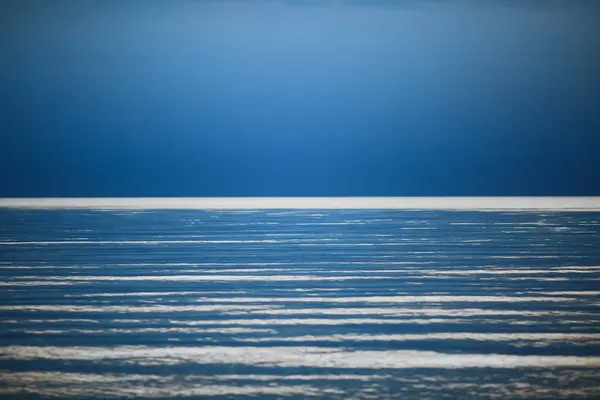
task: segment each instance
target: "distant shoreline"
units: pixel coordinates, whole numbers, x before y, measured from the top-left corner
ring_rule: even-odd
[[[56,209],[218,209],[383,209],[426,210],[484,210],[496,211],[507,210],[590,211],[600,211],[600,197],[232,197],[218,198],[214,197],[192,198],[175,197],[167,198],[156,198],[0,198],[0,208]]]

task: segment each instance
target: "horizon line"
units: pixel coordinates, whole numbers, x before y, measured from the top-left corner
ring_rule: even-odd
[[[477,196],[403,197],[368,197],[363,197],[56,197],[34,198],[0,198],[0,208],[53,209],[193,209],[222,210],[247,209],[388,209],[411,210],[525,210],[584,211],[600,211],[600,196]]]

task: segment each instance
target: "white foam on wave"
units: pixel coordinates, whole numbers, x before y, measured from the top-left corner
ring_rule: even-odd
[[[257,328],[225,327],[223,328],[195,328],[173,327],[163,327],[159,328],[147,327],[142,328],[116,328],[94,329],[30,329],[18,330],[14,329],[10,332],[17,332],[25,334],[45,335],[84,334],[91,334],[95,335],[108,334],[135,334],[152,333],[156,334],[179,333],[190,334],[205,333],[231,334],[256,333],[277,333],[275,329]]]
[[[405,303],[440,303],[467,302],[471,303],[482,302],[507,303],[534,302],[561,302],[577,300],[576,298],[555,296],[492,296],[450,295],[404,295],[400,296],[372,296],[342,297],[262,297],[198,298],[197,302],[210,303],[204,307],[240,308],[255,309],[268,308],[268,306],[248,305],[243,306],[238,303],[356,303],[400,304]],[[70,307],[83,307],[85,306],[57,305],[1,305],[0,310],[33,309],[41,309],[40,307]],[[93,280],[124,280],[138,280],[130,277],[106,277],[106,279],[90,279]],[[257,276],[258,280],[271,280],[265,277]],[[199,278],[218,278],[203,276]]]
[[[0,347],[0,360],[79,360],[97,362],[106,362],[117,361],[122,364],[143,366],[147,365],[218,364],[230,364],[253,365],[267,367],[313,367],[374,369],[439,368],[445,369],[474,368],[571,367],[588,368],[600,368],[600,356],[556,356],[489,354],[452,354],[429,351],[397,350],[376,350],[356,351],[338,348],[318,347],[227,347],[223,346],[179,347],[124,346],[106,347],[97,347],[15,346]]]
[[[199,320],[195,321],[183,320],[169,320],[174,324],[193,326],[215,325],[240,326],[304,326],[308,325],[325,326],[358,325],[407,325],[450,324],[465,324],[474,322],[468,316],[457,318],[450,318],[446,317],[442,318],[421,317],[415,318],[367,318],[360,316],[353,318],[328,318],[328,314],[321,314],[322,318],[306,318],[266,319],[262,318],[256,319],[231,319],[226,321],[220,320]],[[497,318],[493,319],[487,318],[479,320],[483,323],[488,324],[500,324],[505,326],[512,325],[539,325],[543,323],[538,321],[526,320],[511,320]],[[589,319],[582,321],[575,321],[563,320],[570,324],[594,324]],[[560,320],[551,322],[550,324],[562,323]],[[560,316],[558,312],[554,314],[547,315]],[[230,312],[226,314],[239,314],[235,312]],[[376,313],[374,316],[379,317]],[[527,316],[525,312],[523,316]]]
[[[277,337],[243,338],[238,340],[245,342],[313,342],[317,341],[334,342],[371,341],[398,342],[398,341],[453,340],[494,341],[537,341],[537,345],[544,344],[551,344],[548,342],[561,342],[562,344],[572,342],[583,342],[584,345],[588,342],[598,342],[600,339],[600,334],[596,333],[483,333],[461,332],[436,332],[438,333],[414,334],[342,334],[320,335],[308,335],[288,337]]]
[[[153,381],[172,381],[180,380],[181,376],[177,375],[133,374],[110,374],[59,372],[25,371],[27,372],[18,372],[4,373],[3,377],[8,382],[12,384],[39,384],[43,383],[60,384],[82,384],[99,382],[106,383],[113,383],[136,381],[144,382]],[[252,381],[289,381],[293,380],[302,381],[341,381],[348,380],[367,381],[392,378],[390,375],[364,374],[312,374],[279,375],[257,374],[233,374],[213,375],[209,376],[203,375],[186,374],[186,380],[204,380],[209,379],[215,381],[233,381],[237,380]]]
[[[95,293],[89,293],[67,294],[63,297],[143,297],[166,296],[179,296],[196,295],[219,294],[229,294],[236,293],[240,294],[247,293],[244,291],[192,291],[170,292],[117,292]]]
[[[246,262],[238,263],[234,262],[228,263],[219,262],[209,263],[128,263],[114,264],[117,266],[158,266],[162,267],[179,266],[196,266],[200,267],[217,266],[225,266],[229,267],[234,266],[281,266],[285,265],[302,266],[325,265],[387,265],[411,265],[434,264],[434,261],[352,261],[341,260],[339,261],[308,261],[286,262]],[[109,267],[113,265],[105,265]]]
[[[340,395],[343,391],[332,388],[320,388],[308,385],[288,385],[283,386],[267,385],[234,385],[218,384],[190,385],[183,383],[173,384],[169,382],[165,385],[164,380],[152,379],[130,379],[125,379],[115,382],[114,379],[100,380],[88,377],[84,380],[79,382],[63,381],[59,379],[50,380],[54,384],[43,386],[48,380],[34,381],[25,386],[22,381],[16,381],[9,376],[6,378],[11,385],[0,389],[0,395],[16,396],[20,397],[24,394],[37,394],[44,397],[59,398],[88,398],[92,397],[107,398],[183,398],[213,396],[227,396],[228,398],[242,396],[263,396],[274,395],[279,397],[283,396],[300,395],[304,397],[309,396],[321,396],[334,393]],[[164,387],[157,387],[150,385],[156,381],[163,383]],[[23,379],[23,375],[16,375],[17,379]]]
[[[174,312],[183,311],[206,312],[216,312],[239,311],[258,310],[269,309],[279,307],[272,305],[197,305],[175,306],[160,305],[146,306],[98,306],[76,305],[1,305],[0,310],[5,311],[46,311],[69,312],[120,312],[124,313],[137,312]]]
[[[424,302],[468,302],[472,303],[483,302],[504,302],[509,303],[538,301],[561,302],[575,300],[570,298],[545,296],[492,296],[450,295],[405,295],[401,296],[372,296],[342,297],[304,297],[300,298],[292,297],[243,297],[221,298],[216,299],[212,298],[201,298],[197,300],[203,302],[242,303],[292,303],[296,302],[303,303],[309,302],[314,303],[385,303],[390,304]]]
[[[576,316],[591,316],[595,317],[599,314],[574,311],[498,311],[498,313],[482,314],[467,312],[463,315],[459,312],[446,314],[433,312],[429,313],[401,314],[397,315],[381,313],[376,309],[372,312],[359,312],[353,313],[354,310],[339,309],[341,313],[336,313],[332,310],[324,310],[315,314],[305,314],[313,311],[304,309],[298,311],[281,309],[282,313],[276,313],[280,310],[246,311],[238,311],[234,310],[220,311],[223,315],[239,315],[256,317],[260,318],[183,320],[169,319],[169,324],[176,326],[206,326],[211,327],[224,326],[229,329],[240,326],[302,326],[313,325],[317,326],[354,325],[399,325],[414,324],[418,325],[437,324],[459,324],[472,323],[471,316],[501,317],[506,316],[536,317],[545,316],[558,317],[562,319],[549,321],[549,324],[559,324],[565,322],[569,324],[593,324],[595,320],[587,318],[583,320],[565,320],[564,317]],[[96,324],[104,322],[100,319],[96,320],[66,319],[37,319],[1,320],[2,323],[19,325],[31,323],[56,324],[78,322],[84,322]],[[486,324],[521,325],[540,325],[540,321],[495,318],[480,320]],[[162,323],[161,319],[129,319],[111,318],[113,322],[127,324],[153,324],[158,322]],[[50,311],[71,312],[124,312],[124,309],[110,310],[95,308],[93,309],[59,309]],[[172,310],[163,307],[159,308],[138,307],[128,311],[143,312],[168,312]],[[264,318],[265,315],[289,315],[293,318]],[[193,308],[177,308],[173,311],[199,311]],[[338,318],[345,315],[347,318]]]
[[[533,293],[551,295],[556,295],[577,296],[600,296],[600,291],[554,291],[540,292],[536,291],[534,292],[527,292],[529,293]]]
[[[151,245],[174,244],[231,244],[254,243],[287,243],[294,242],[294,240],[286,240],[265,239],[261,240],[134,240],[112,241],[76,241],[72,240],[62,241],[20,241],[4,242],[0,241],[0,245],[75,245],[79,244],[92,245],[105,245],[109,244],[120,245]]]
[[[183,282],[188,281],[194,282],[209,281],[334,281],[357,280],[388,279],[403,279],[398,276],[350,276],[346,275],[334,276],[294,275],[157,275],[155,276],[145,275],[139,276],[54,276],[50,277],[40,276],[34,276],[28,277],[22,276],[18,279],[37,279],[36,284],[63,284],[80,283],[96,281],[179,281]],[[9,286],[22,284],[29,285],[33,285],[33,282],[21,281],[13,281],[9,282],[0,283]]]
[[[47,265],[41,266],[23,266],[11,265],[9,266],[0,266],[0,269],[4,270],[6,269],[13,270],[11,269],[36,270],[45,270],[68,269],[74,269],[78,270],[83,269],[97,269],[101,267],[95,266],[45,266]]]
[[[486,316],[509,316],[532,317],[555,316],[555,317],[568,316],[600,316],[600,314],[580,311],[533,310],[525,310],[521,309],[517,310],[491,309],[463,308],[458,309],[421,307],[415,308],[391,307],[369,307],[357,308],[349,307],[329,308],[283,308],[263,310],[252,310],[247,312],[253,315],[259,314],[264,315],[317,315],[321,316],[328,315],[334,316],[345,315],[378,315],[394,317],[432,316],[461,317]]]
[[[441,275],[518,275],[551,274],[566,274],[579,273],[588,274],[600,272],[600,267],[595,266],[593,267],[574,267],[564,268],[560,267],[546,268],[534,268],[504,269],[459,269],[422,269],[402,270],[402,272],[410,272],[426,274]]]
[[[27,287],[34,286],[42,286],[65,285],[73,285],[73,282],[65,281],[36,281],[30,280],[32,281],[20,281],[0,282],[0,286],[7,287],[18,287],[23,286]],[[90,282],[77,282],[77,284],[86,284]]]

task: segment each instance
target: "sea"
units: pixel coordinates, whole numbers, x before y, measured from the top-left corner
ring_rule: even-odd
[[[600,211],[525,210],[483,211],[463,210],[315,209],[33,209],[1,208],[0,217],[0,397],[14,399],[196,398],[210,399],[600,399]]]

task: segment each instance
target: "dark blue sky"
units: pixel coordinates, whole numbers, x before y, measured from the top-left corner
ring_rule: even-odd
[[[445,1],[440,0],[180,1],[53,1],[9,0],[0,2],[0,196],[377,196],[496,195],[600,195],[600,2],[583,0]]]

